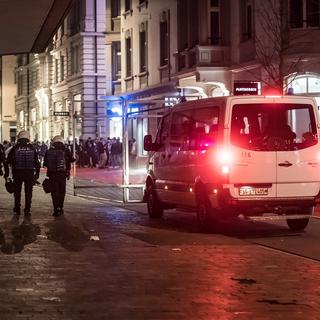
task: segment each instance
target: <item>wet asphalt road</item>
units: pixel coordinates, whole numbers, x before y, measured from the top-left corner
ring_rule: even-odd
[[[149,219],[147,213],[145,204],[132,204],[120,205],[120,208],[126,209],[134,212],[136,217],[131,217],[135,223],[153,227],[159,229],[174,231],[170,239],[164,238],[158,240],[161,243],[172,244],[180,244],[189,243],[185,234],[191,233],[199,237],[198,241],[205,244],[208,235],[225,236],[235,239],[240,239],[249,243],[260,245],[268,248],[315,260],[320,261],[320,219],[316,217],[312,217],[306,229],[300,232],[292,231],[289,229],[285,221],[263,222],[253,222],[240,219],[225,220],[219,223],[216,228],[214,227],[212,231],[206,233],[200,232],[197,223],[195,212],[183,212],[176,210],[166,210],[162,219]],[[152,229],[149,232],[142,236],[145,241],[152,243],[157,244],[157,240],[153,238]],[[201,240],[204,236],[205,240]]]
[[[15,219],[12,214],[12,198],[0,184],[0,319],[41,319],[67,320],[71,319],[168,320],[198,319],[202,320],[255,319],[320,319],[320,285],[319,242],[320,220],[314,218],[304,233],[292,233],[285,224],[255,223],[234,220],[222,223],[213,233],[199,233],[194,213],[170,211],[160,220],[151,220],[147,217],[145,204],[112,205],[105,202],[92,201],[71,196],[67,196],[64,217],[52,218],[52,207],[49,195],[45,195],[40,188],[35,188],[31,219]]]

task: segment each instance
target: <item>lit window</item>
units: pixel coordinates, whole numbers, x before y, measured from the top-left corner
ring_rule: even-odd
[[[19,121],[21,126],[24,126],[24,112],[22,109],[19,114]]]

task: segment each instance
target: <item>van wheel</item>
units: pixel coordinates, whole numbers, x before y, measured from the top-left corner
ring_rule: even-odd
[[[306,219],[289,219],[288,218],[287,223],[289,227],[292,231],[303,231],[307,226],[309,222],[309,218],[304,218]],[[293,212],[296,213],[302,213],[312,216],[314,211],[315,207],[311,206],[312,207],[306,207],[298,209],[298,212]]]
[[[305,218],[307,219],[289,219],[288,218],[287,223],[289,227],[292,231],[303,231],[307,226],[309,222],[309,218]]]
[[[164,209],[162,204],[159,200],[155,191],[153,185],[149,185],[147,189],[146,200],[147,204],[147,208],[148,212],[150,218],[160,218],[164,215],[163,214]]]
[[[197,218],[198,224],[202,232],[203,231],[211,231],[213,228],[213,223],[217,218],[217,214],[216,210],[212,208],[209,200],[207,196],[202,195],[197,197]]]

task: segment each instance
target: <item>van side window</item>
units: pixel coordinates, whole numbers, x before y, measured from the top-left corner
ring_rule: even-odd
[[[206,149],[213,146],[217,141],[218,134],[219,114],[219,107],[209,107],[204,108],[194,109],[192,117],[194,121],[194,125],[192,129],[190,140],[190,149],[197,149],[201,150]]]
[[[166,143],[167,139],[169,135],[170,116],[170,114],[163,116],[160,126],[160,130],[158,132],[156,140],[157,143],[162,144]]]
[[[194,124],[194,122],[192,118],[192,112],[191,110],[188,110],[184,111],[174,112],[172,117],[171,130],[171,138],[170,142],[171,146],[175,147],[179,149],[185,149],[185,145],[189,138],[191,130]]]
[[[180,150],[199,149],[206,149],[212,146],[217,141],[219,118],[219,107],[207,107],[205,108],[197,108],[184,111],[178,111],[173,114],[171,130],[171,145],[180,149]]]

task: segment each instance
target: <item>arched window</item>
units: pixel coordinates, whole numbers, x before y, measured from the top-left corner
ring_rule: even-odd
[[[306,95],[315,97],[317,101],[319,106],[320,106],[320,75],[311,73],[306,73],[306,74],[294,76],[289,76],[287,80],[287,87],[293,89],[293,94],[298,95]]]
[[[320,97],[320,75],[309,73],[311,74],[305,74],[296,76],[292,76],[288,78],[287,82],[288,84],[288,88],[292,88],[293,89],[293,93],[299,95],[319,95]]]

